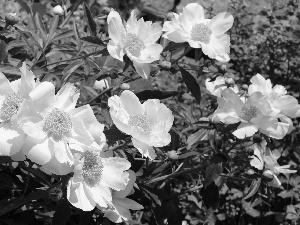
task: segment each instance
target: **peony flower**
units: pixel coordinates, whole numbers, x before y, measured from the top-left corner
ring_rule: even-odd
[[[22,106],[23,112],[18,114],[19,125],[28,136],[22,148],[23,151],[28,158],[37,164],[42,165],[51,172],[60,175],[69,173],[74,160],[70,147],[78,151],[83,151],[81,146],[99,145],[102,132],[104,127],[96,119],[90,106],[87,105],[76,108],[75,107],[79,94],[73,84],[68,83],[61,88],[59,92],[55,95],[55,86],[49,82],[43,82],[29,93],[31,100]]]
[[[203,53],[209,57],[218,61],[225,62],[230,60],[229,56],[230,48],[230,37],[224,33],[231,28],[233,24],[233,16],[226,12],[219,13],[211,19],[205,19],[203,7],[197,3],[190,3],[184,9],[183,7],[183,12],[179,14],[173,13],[174,16],[171,21],[166,21],[163,26],[163,31],[167,32],[162,36],[176,43],[188,42],[192,48],[202,48]]]
[[[266,141],[264,141],[259,144],[260,145],[256,144],[250,147],[254,150],[254,156],[253,156],[251,161],[250,162],[251,166],[252,166],[260,170],[265,169],[269,171],[266,171],[272,175],[273,175],[273,180],[267,183],[272,186],[277,187],[278,187],[282,184],[281,183],[277,176],[280,173],[286,174],[293,173],[297,172],[297,170],[289,170],[290,165],[288,165],[280,166],[277,161],[280,156],[280,155],[279,151],[275,149],[275,150],[271,151],[266,145]]]
[[[283,138],[288,131],[289,125],[285,123],[279,122],[275,116],[270,116],[273,112],[265,96],[258,92],[253,93],[244,103],[232,89],[228,88],[221,92],[222,98],[218,97],[218,102],[219,108],[214,112],[214,117],[219,119],[222,122],[226,124],[232,124],[236,123],[241,122],[237,129],[233,133],[237,138],[242,139],[254,135],[258,130],[263,133],[270,137],[274,138],[279,139]]]
[[[123,62],[124,53],[133,61],[133,64],[138,74],[143,78],[147,79],[150,74],[150,67],[149,63],[159,60],[163,47],[160,45],[155,43],[161,35],[162,29],[160,25],[156,23],[153,24],[149,21],[145,22],[142,18],[137,21],[135,13],[136,12],[132,11],[130,17],[124,27],[119,13],[115,11],[111,11],[107,17],[108,29],[109,36],[111,39],[107,46],[108,51],[111,56]]]
[[[288,95],[286,89],[281,85],[275,85],[272,89],[272,84],[269,78],[266,80],[262,75],[258,74],[251,78],[251,83],[252,83],[249,87],[248,92],[250,95],[255,92],[259,91],[265,96],[266,96],[269,103],[275,113],[279,119],[291,125],[289,131],[293,130],[293,125],[291,120],[287,117],[295,118],[300,116],[300,106],[296,98],[292,96]]]
[[[126,197],[131,194],[132,194],[133,188],[134,182],[135,184],[136,177],[135,173],[130,170],[128,171],[129,175],[129,181],[124,190],[118,191],[113,191],[112,198],[112,204],[109,208],[100,210],[104,211],[104,217],[106,217],[111,221],[115,223],[120,223],[124,221],[128,221],[131,217],[130,209],[133,210],[139,210],[143,209],[143,206],[132,200]]]
[[[118,129],[127,134],[132,136],[133,145],[139,150],[141,154],[153,160],[156,156],[153,147],[162,147],[168,145],[172,139],[168,132],[172,126],[174,118],[171,111],[157,99],[149,99],[142,104],[140,102],[137,96],[133,92],[126,90],[122,92],[121,96],[113,96],[108,99],[108,105],[110,108],[110,114],[114,123]]]
[[[40,82],[35,82],[35,77],[32,72],[28,70],[26,65],[23,61],[22,67],[20,67],[21,77],[20,79],[10,82],[9,81],[4,74],[0,72],[0,137],[0,155],[11,156],[15,160],[20,161],[25,159],[25,156],[20,151],[23,144],[25,140],[26,136],[16,125],[16,115],[19,111],[20,107],[24,101],[29,99],[29,94],[36,86]]]
[[[86,148],[84,153],[82,154],[75,153],[74,175],[69,181],[67,189],[67,198],[72,205],[85,211],[92,211],[96,205],[106,208],[112,204],[112,196],[111,189],[119,191],[125,189],[126,186],[129,180],[129,173],[124,171],[129,169],[131,165],[126,159],[115,157],[102,158],[99,149],[91,148]]]
[[[225,78],[223,76],[219,76],[213,81],[209,81],[212,79],[208,78],[206,79],[205,84],[207,90],[213,95],[219,97],[221,97],[221,91],[227,88],[228,85],[225,82]],[[235,83],[233,87],[229,87],[236,93],[240,92],[236,84]]]

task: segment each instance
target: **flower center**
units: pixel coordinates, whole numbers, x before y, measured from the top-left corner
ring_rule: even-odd
[[[62,137],[61,136],[70,132],[72,128],[72,122],[70,118],[69,114],[57,108],[54,108],[47,116],[44,122],[44,131],[48,133],[49,135],[53,134],[58,137]]]
[[[137,35],[130,33],[128,33],[125,38],[124,43],[124,48],[128,51],[134,56],[136,57],[140,57],[141,53],[142,50],[146,48],[145,47],[144,43]]]
[[[128,123],[131,127],[135,126],[136,127],[142,132],[148,134],[152,133],[151,132],[151,124],[149,120],[146,116],[140,114],[136,114],[138,115],[130,116]]]
[[[196,24],[192,27],[191,34],[192,39],[196,41],[200,41],[206,44],[208,44],[210,40],[211,33],[212,33],[211,29],[202,23],[198,24]]]
[[[0,112],[1,117],[5,120],[11,119],[12,116],[17,113],[20,105],[23,101],[24,99],[21,95],[14,93],[13,93],[6,96],[4,101],[1,107]]]
[[[86,183],[92,186],[94,186],[98,183],[100,182],[103,169],[103,165],[100,158],[99,154],[91,151],[86,151],[83,156],[84,160],[84,163],[82,169],[82,175]]]
[[[277,100],[280,96],[279,94],[275,92],[271,92],[267,97],[270,102],[272,103]]]
[[[248,106],[243,106],[239,115],[241,119],[248,121],[248,122],[252,119],[263,115],[263,114],[259,109],[258,107],[254,106],[249,105],[251,106],[246,107]]]

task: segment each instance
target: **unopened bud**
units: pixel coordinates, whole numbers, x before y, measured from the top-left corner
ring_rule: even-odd
[[[235,84],[235,82],[233,78],[226,78],[225,82],[227,85],[231,85],[230,86]]]
[[[121,84],[120,88],[123,90],[129,90],[130,89],[130,85],[128,83],[125,83]]]
[[[172,150],[168,152],[167,151],[167,155],[170,159],[177,160],[179,157],[176,151],[174,150]]]
[[[64,14],[64,10],[63,9],[60,5],[56,5],[58,6],[55,6],[52,10],[55,16],[56,15],[63,15]]]
[[[167,19],[169,20],[173,20],[171,19],[175,18],[174,13],[173,12],[169,12],[167,15]]]
[[[243,84],[242,87],[243,90],[247,91],[249,87],[247,84]]]
[[[247,150],[247,154],[251,156],[255,155],[254,154],[254,150],[252,148],[248,148]]]
[[[211,66],[211,61],[208,59],[207,58],[204,62],[204,66],[207,67]]]
[[[55,187],[51,190],[50,190],[49,194],[49,198],[53,201],[57,201],[56,202],[60,200],[61,199],[63,194],[61,189],[59,188]]]
[[[19,18],[16,13],[7,13],[5,16],[5,22],[9,25],[14,25],[18,23],[19,22]]]
[[[253,175],[255,173],[253,169],[248,169],[247,172],[248,175]]]
[[[227,67],[224,63],[220,68],[221,71],[225,73],[227,71]]]
[[[171,62],[165,61],[161,61],[163,62],[159,62],[161,63],[159,64],[161,69],[164,70],[169,70],[171,67]]]
[[[272,171],[268,170],[265,170],[263,173],[263,178],[268,182],[272,181],[274,179],[274,175]]]

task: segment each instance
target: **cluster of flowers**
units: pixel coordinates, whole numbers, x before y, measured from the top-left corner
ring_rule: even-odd
[[[296,98],[287,94],[287,90],[281,85],[275,85],[272,89],[272,82],[268,79],[266,80],[262,75],[258,74],[250,78],[251,85],[249,86],[248,91],[241,96],[237,95],[239,91],[237,85],[227,88],[224,77],[217,77],[212,83],[208,78],[206,81],[206,87],[210,92],[212,94],[217,96],[218,107],[213,116],[213,120],[228,124],[241,123],[233,133],[237,138],[241,139],[253,136],[258,131],[270,137],[277,139],[282,139],[285,135],[293,130],[293,124],[291,118],[296,118],[300,116],[300,106]]]
[[[122,61],[125,54],[131,59],[136,70],[141,77],[148,79],[150,72],[150,63],[160,59],[160,55],[163,50],[163,46],[156,43],[160,36],[176,43],[188,42],[192,48],[201,48],[204,54],[213,59],[223,62],[229,61],[230,41],[230,37],[225,32],[229,30],[233,24],[233,16],[226,12],[219,13],[213,19],[205,19],[203,7],[196,3],[189,3],[180,14],[172,13],[171,21],[165,21],[162,28],[157,22],[153,24],[149,21],[145,22],[142,18],[137,20],[134,10],[124,27],[122,20],[118,12],[114,11],[110,12],[107,19],[109,36],[111,39],[108,44],[107,49],[111,56]],[[163,30],[165,33],[162,35]]]
[[[27,158],[39,165],[43,171],[59,175],[74,174],[69,181],[67,189],[67,197],[72,205],[86,211],[90,211],[96,206],[102,210],[108,218],[114,222],[120,222],[131,217],[129,209],[138,210],[143,208],[139,203],[125,197],[133,192],[133,187],[136,177],[135,173],[129,170],[131,165],[127,159],[113,156],[113,152],[107,148],[104,132],[104,125],[98,122],[90,105],[85,105],[75,108],[80,93],[72,83],[66,83],[55,95],[55,86],[50,82],[38,82],[32,72],[28,70],[24,62],[21,68],[21,79],[10,82],[0,71],[0,155],[9,156],[16,161],[21,161]],[[124,132],[132,136],[133,145],[145,156],[154,159],[156,155],[153,147],[159,147],[167,145],[171,140],[169,132],[174,119],[170,110],[158,100],[151,99],[142,104],[133,92],[126,90],[120,96],[112,96],[109,101],[111,115],[117,127]]]

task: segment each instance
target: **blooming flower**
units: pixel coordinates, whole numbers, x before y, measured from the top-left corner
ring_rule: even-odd
[[[87,105],[76,108],[75,107],[79,94],[73,84],[68,83],[61,88],[59,92],[55,95],[55,88],[53,84],[49,82],[43,82],[29,93],[31,100],[22,106],[23,112],[18,114],[19,125],[28,136],[22,148],[23,151],[28,158],[37,164],[42,165],[51,172],[59,175],[69,173],[74,160],[70,147],[78,151],[82,151],[82,145],[89,146],[100,142],[101,137],[97,135],[97,130],[103,130],[103,126],[96,119],[90,106]]]
[[[12,156],[14,160],[25,160],[24,155],[20,150],[24,142],[26,135],[15,125],[16,121],[16,115],[19,111],[21,104],[27,99],[29,99],[29,94],[36,86],[40,82],[35,82],[33,73],[27,69],[26,65],[23,61],[22,67],[20,67],[21,74],[21,78],[10,83],[4,74],[0,72],[0,137],[0,155]]]
[[[173,13],[174,16],[171,21],[166,21],[163,26],[163,31],[167,32],[162,36],[176,43],[188,42],[192,48],[202,48],[203,53],[213,59],[223,62],[229,61],[229,57],[228,55],[230,51],[229,47],[230,45],[230,37],[224,33],[231,28],[233,24],[233,16],[226,12],[219,13],[211,19],[205,19],[203,7],[197,3],[190,3],[184,9],[183,7],[183,12],[179,14]]]
[[[220,121],[226,124],[232,124],[236,123],[241,122],[237,129],[233,133],[236,137],[241,139],[247,137],[249,137],[256,133],[258,130],[268,136],[273,138],[280,139],[284,137],[288,130],[289,125],[285,123],[279,122],[277,118],[273,116],[270,116],[273,112],[265,96],[258,92],[253,93],[244,103],[232,89],[228,88],[221,92],[222,98],[218,97],[218,102],[219,108],[214,112],[214,117],[218,118]]]
[[[281,183],[277,176],[280,173],[286,174],[298,172],[295,170],[289,170],[290,165],[288,165],[280,166],[277,161],[280,156],[280,155],[279,151],[275,149],[275,150],[271,151],[266,145],[266,141],[264,141],[259,144],[256,144],[251,147],[254,151],[254,155],[251,161],[250,162],[251,166],[253,166],[258,169],[261,170],[264,168],[269,170],[269,172],[274,177],[272,181],[269,182],[270,185],[276,187],[280,187]]]
[[[149,21],[145,22],[142,18],[137,21],[135,13],[136,12],[132,11],[130,17],[124,27],[119,13],[115,11],[111,11],[107,17],[108,29],[109,36],[111,39],[107,46],[108,51],[111,56],[122,61],[125,53],[133,62],[133,64],[138,74],[143,78],[148,79],[150,72],[150,67],[149,63],[158,60],[163,49],[161,45],[155,43],[161,35],[162,29],[160,25],[156,23],[153,24]]]
[[[112,196],[111,189],[119,191],[125,189],[126,186],[129,180],[129,173],[124,171],[129,169],[131,165],[126,159],[115,157],[102,158],[99,149],[91,148],[86,148],[84,153],[82,154],[75,153],[74,175],[69,181],[67,189],[67,198],[72,205],[85,211],[92,211],[96,205],[105,208],[112,204]]]
[[[293,125],[291,120],[287,117],[295,118],[300,116],[300,106],[296,98],[292,96],[288,95],[286,89],[281,85],[275,85],[272,89],[272,84],[269,78],[266,80],[262,75],[258,74],[251,78],[251,83],[252,83],[249,87],[248,92],[250,95],[255,92],[259,91],[265,96],[266,96],[269,103],[276,115],[284,122],[290,124],[289,132],[293,129]]]
[[[143,206],[132,200],[126,197],[131,194],[132,194],[133,188],[134,182],[135,184],[136,177],[135,173],[130,170],[128,171],[129,175],[129,181],[124,190],[118,191],[113,191],[112,200],[112,206],[106,209],[102,209],[103,212],[104,210],[104,217],[106,217],[111,221],[115,223],[119,223],[124,221],[128,221],[131,217],[131,213],[130,213],[129,209],[134,210],[139,210],[143,209]]]
[[[162,147],[168,145],[172,139],[169,133],[168,133],[173,123],[174,118],[171,111],[157,99],[149,99],[142,104],[140,102],[137,96],[133,92],[126,90],[122,92],[121,96],[113,96],[108,99],[108,105],[110,108],[110,114],[114,123],[118,129],[127,134],[132,136],[133,145],[139,150],[141,154],[153,160],[156,156],[153,147]]]
[[[219,76],[213,81],[209,81],[212,79],[208,78],[207,78],[205,82],[206,88],[211,94],[216,96],[221,97],[221,91],[227,88],[228,85],[225,82],[225,78],[223,76]],[[238,93],[239,90],[236,84],[235,83],[233,87],[229,87],[236,93]]]

